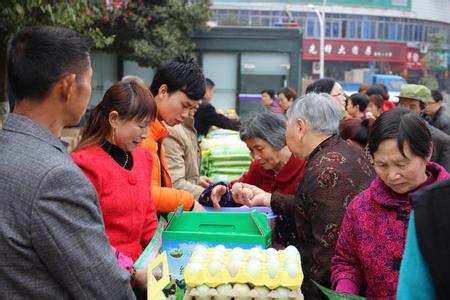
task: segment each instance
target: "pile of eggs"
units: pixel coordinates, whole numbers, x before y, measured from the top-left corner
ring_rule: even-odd
[[[212,298],[210,294],[213,294],[215,300],[230,299],[230,294],[236,300],[252,299],[251,295],[258,299],[265,298],[274,297],[277,299],[287,299],[290,295],[292,291],[290,289],[283,287],[279,287],[272,291],[264,286],[256,286],[252,288],[247,284],[242,284],[238,283],[232,284],[226,283],[228,284],[221,284],[215,288],[215,293],[210,292],[214,289],[204,284],[196,287],[197,294],[196,299],[201,300],[208,300]]]
[[[201,245],[197,245],[194,249],[193,253],[186,267],[185,273],[186,283],[196,287],[199,295],[206,295],[209,288],[208,285],[217,286],[216,289],[220,296],[228,293],[232,288],[235,295],[242,295],[248,293],[250,288],[246,283],[254,287],[258,295],[264,291],[271,292],[267,287],[274,289],[282,296],[292,291],[285,287],[298,288],[301,284],[302,277],[299,251],[295,247],[290,246],[283,250],[278,251],[272,248],[265,250],[258,248],[253,248],[249,250],[244,250],[238,247],[231,249],[226,249],[223,245],[219,245],[214,248],[207,248]],[[229,283],[234,283],[233,287]]]

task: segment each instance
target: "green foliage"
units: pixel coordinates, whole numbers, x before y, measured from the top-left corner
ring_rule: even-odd
[[[207,30],[206,22],[210,19],[210,0],[192,0],[188,1],[176,0],[139,0],[137,1],[111,1],[102,8],[95,24],[106,35],[115,34],[116,38],[113,44],[109,45],[106,49],[119,54],[122,58],[137,61],[140,66],[156,66],[165,60],[176,55],[191,52],[194,46],[191,40],[191,32],[198,30]]]
[[[424,58],[424,61],[428,70],[434,70],[438,71],[447,69],[447,60],[446,53],[444,48],[444,44],[445,36],[441,33],[436,33],[434,34],[429,34],[428,37],[429,46],[428,51]]]
[[[113,36],[107,37],[100,31],[93,26],[96,14],[92,12],[92,7],[89,0],[69,0],[65,1],[45,0],[2,0],[2,9],[0,12],[0,34],[2,46],[4,46],[12,35],[21,28],[28,26],[39,25],[56,25],[69,28],[82,33],[89,37],[95,47],[101,48],[113,42]],[[94,11],[99,9],[94,7]]]
[[[426,86],[432,90],[437,90],[439,87],[438,81],[434,75],[428,74],[428,75],[424,77],[419,80],[419,84],[425,85]]]

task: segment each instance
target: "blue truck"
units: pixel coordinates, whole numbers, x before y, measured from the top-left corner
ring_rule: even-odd
[[[363,78],[365,78],[364,82],[370,85],[379,84],[384,84],[387,88],[390,95],[390,101],[398,102],[398,96],[400,92],[400,88],[402,85],[407,83],[405,79],[400,76],[396,75],[378,74],[368,74]],[[342,82],[341,84],[346,94],[350,95],[357,92],[362,82],[355,83],[351,82]]]

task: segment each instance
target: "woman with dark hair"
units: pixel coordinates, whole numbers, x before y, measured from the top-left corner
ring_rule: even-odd
[[[367,107],[368,101],[368,97],[364,94],[359,93],[355,93],[350,96],[347,102],[346,109],[349,115],[353,118],[362,119],[366,118],[365,113],[365,111]]]
[[[100,103],[93,109],[85,126],[82,130],[82,139],[72,155],[74,161],[91,181],[97,192],[103,217],[106,233],[112,246],[119,251],[117,255],[121,254],[124,262],[128,256],[133,263],[140,255],[153,236],[157,226],[156,210],[150,197],[150,187],[152,167],[152,158],[146,150],[138,146],[146,136],[147,128],[156,116],[156,104],[148,88],[134,80],[127,82],[121,81],[116,83],[108,89]],[[136,275],[136,271],[129,264],[128,267],[132,275]]]
[[[384,102],[383,97],[377,94],[372,94],[374,95],[369,96],[366,111],[366,117],[368,118],[375,119],[379,117],[382,114],[383,110],[383,104]]]
[[[284,109],[284,112],[286,112],[297,98],[297,94],[294,89],[293,89],[289,87],[284,87],[279,90],[278,90],[277,94],[279,101],[280,106]]]
[[[342,114],[344,118],[347,114],[346,109],[346,98],[341,85],[332,78],[323,78],[318,80],[317,80],[310,84],[306,89],[306,93],[325,93],[331,95],[338,103]]]
[[[366,95],[370,97],[371,96],[377,94],[375,95],[380,95],[383,99],[382,111],[387,111],[392,109],[396,107],[395,103],[389,101],[390,97],[387,88],[384,84],[381,83],[379,84],[369,86],[365,92]]]
[[[231,196],[231,188],[234,183],[245,183],[257,186],[267,192],[278,192],[289,195],[293,195],[297,184],[302,178],[306,162],[295,157],[286,145],[286,121],[283,115],[277,114],[270,112],[254,113],[243,122],[240,129],[240,139],[245,142],[251,153],[253,160],[248,171],[239,178],[231,182],[228,186],[222,183],[214,184],[204,191],[199,200],[201,204],[218,208],[221,206],[240,206],[241,204],[236,203]],[[281,215],[275,220],[274,237],[275,242],[284,246],[293,245],[296,241],[296,232],[295,223],[292,217]]]
[[[354,119],[350,119],[339,123],[339,132],[341,137],[349,143],[363,150],[364,150],[368,142],[369,132],[369,120]]]
[[[400,263],[402,258],[406,237],[411,206],[409,194],[433,183],[444,180],[450,177],[444,168],[439,165],[429,162],[432,152],[431,135],[424,121],[415,114],[403,109],[396,109],[383,113],[375,122],[371,129],[369,140],[369,150],[374,159],[374,164],[377,176],[368,189],[356,196],[349,204],[341,229],[331,267],[332,274],[331,278],[333,287],[338,291],[356,295],[363,295],[369,299],[394,299],[396,294]]]

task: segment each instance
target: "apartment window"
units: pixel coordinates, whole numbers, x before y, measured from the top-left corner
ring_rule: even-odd
[[[308,38],[309,37],[314,37],[315,35],[315,29],[314,31],[315,25],[315,20],[313,19],[308,19],[307,22],[307,28],[306,28]]]

